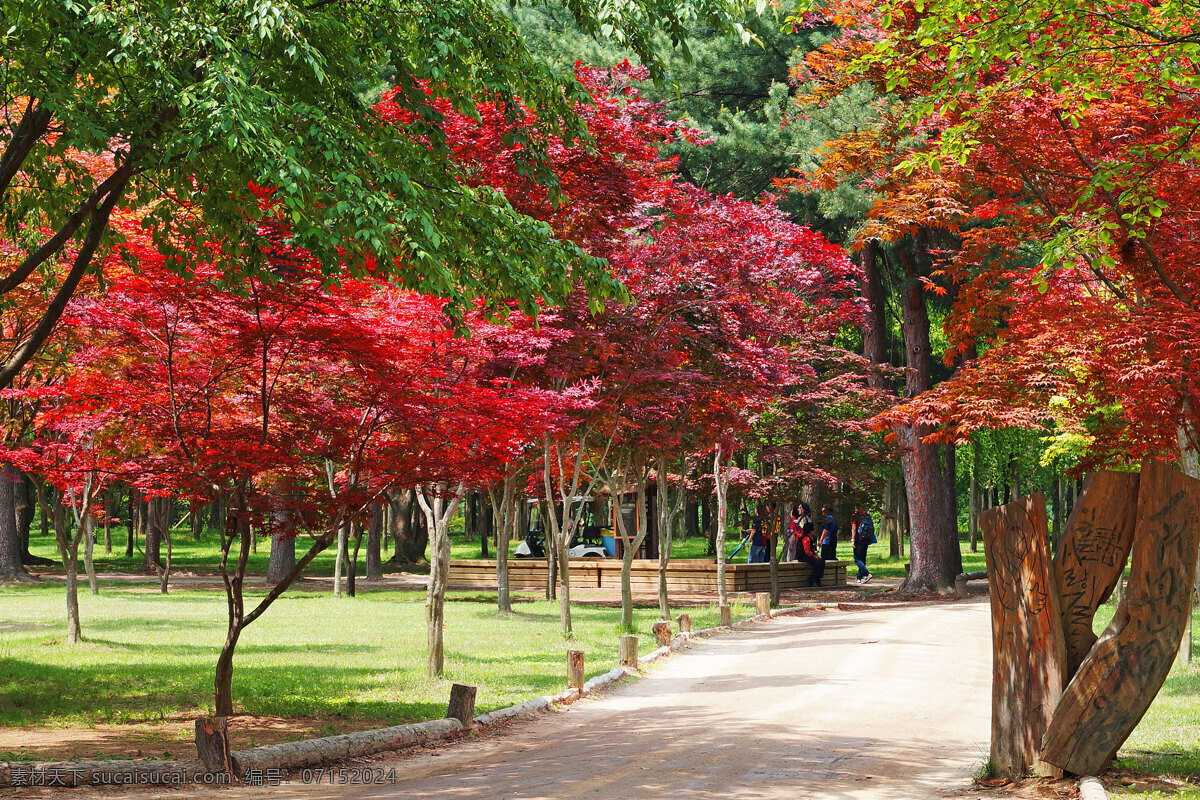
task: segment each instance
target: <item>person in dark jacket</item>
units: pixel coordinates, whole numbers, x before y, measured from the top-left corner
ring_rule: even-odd
[[[814,541],[814,524],[809,520],[803,524],[802,532],[798,548],[797,559],[804,562],[811,566],[809,581],[807,585],[811,587],[821,586],[824,569],[824,560],[817,555],[817,550]]]
[[[837,559],[837,540],[838,526],[828,507],[824,507],[821,512],[824,520],[819,541],[820,557],[827,561]]]
[[[876,541],[873,521],[869,513],[862,510],[857,510],[852,520],[852,535],[854,559],[858,569],[857,583],[864,584],[870,581],[873,577],[865,563],[868,546]]]
[[[770,535],[766,528],[766,514],[763,508],[759,506],[753,518],[748,563],[765,563],[768,559],[768,544]]]

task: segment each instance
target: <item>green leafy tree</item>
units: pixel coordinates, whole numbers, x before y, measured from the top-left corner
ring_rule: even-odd
[[[334,0],[200,0],[185,5],[164,0],[3,0],[0,29],[0,296],[7,297],[38,272],[47,277],[45,310],[32,333],[13,342],[0,367],[0,387],[6,387],[43,345],[70,298],[114,233],[110,221],[117,207],[146,209],[142,223],[183,271],[198,241],[220,241],[222,256],[241,271],[258,269],[264,261],[252,185],[276,187],[271,201],[290,220],[292,244],[313,254],[331,274],[345,261],[353,275],[372,271],[451,300],[451,311],[468,297],[515,298],[531,312],[540,298],[558,299],[580,278],[597,298],[617,291],[596,260],[553,238],[549,227],[515,212],[499,192],[460,181],[439,128],[440,116],[426,89],[468,113],[480,96],[492,97],[514,109],[516,98],[537,110],[546,127],[527,141],[531,174],[540,174],[538,153],[550,136],[581,132],[572,109],[588,98],[571,76],[530,53],[510,20],[480,0],[365,0],[356,4]],[[701,19],[720,30],[733,29],[739,0],[635,0],[628,2],[571,2],[572,16],[583,29],[623,40],[661,77],[664,68],[651,42],[656,29],[678,45],[687,26]],[[400,85],[412,120],[402,130],[372,117],[370,88],[386,80]]]

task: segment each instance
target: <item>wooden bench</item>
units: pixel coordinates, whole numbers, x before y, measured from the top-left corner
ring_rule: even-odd
[[[680,559],[671,561],[667,568],[667,586],[669,591],[717,591],[716,562],[704,559]],[[620,588],[621,562],[615,559],[571,559],[570,564],[571,586],[575,588]],[[450,561],[448,584],[451,588],[496,588],[495,564],[494,560],[466,559]],[[728,592],[750,592],[769,591],[771,587],[770,564],[731,563],[726,565],[726,587]],[[543,559],[513,559],[508,562],[510,589],[537,589],[545,587],[547,579],[547,562]],[[634,560],[631,571],[631,586],[635,592],[652,592],[658,589],[658,564],[656,560]],[[811,573],[810,565],[802,562],[786,562],[777,564],[780,589],[798,589],[806,587]],[[821,586],[841,586],[846,584],[848,561],[826,561]]]

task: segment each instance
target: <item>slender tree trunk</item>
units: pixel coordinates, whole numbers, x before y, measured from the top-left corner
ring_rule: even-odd
[[[348,558],[347,583],[347,592],[350,597],[356,597],[356,581],[358,561],[362,538],[362,525],[357,521],[352,519],[349,536],[354,542],[354,546],[352,551]]]
[[[203,515],[198,511],[192,511],[189,515],[189,524],[193,541],[201,541],[203,532]]]
[[[343,566],[346,555],[348,531],[349,522],[344,522],[339,528],[337,536],[337,544],[335,556],[333,583],[333,593],[334,597],[341,597],[342,593],[342,582]]]
[[[221,571],[227,597],[227,637],[218,658],[214,678],[214,694],[215,716],[232,716],[234,712],[232,696],[233,656],[244,625],[245,618],[243,588],[244,576],[251,549],[252,535],[245,481],[238,485],[229,501],[226,511],[226,527],[230,528],[223,537]],[[228,557],[234,543],[238,545],[237,558],[232,574],[229,569]]]
[[[0,463],[0,582],[9,581],[28,581],[32,579],[22,564],[21,555],[21,542],[16,520],[15,497],[15,488],[22,479],[21,473],[9,463]]]
[[[103,531],[105,552],[106,556],[112,554],[112,546],[111,525],[114,514],[114,505],[112,501],[111,492],[106,490],[103,496],[104,527]]]
[[[127,531],[125,547],[125,556],[129,558],[133,557],[138,532],[140,528],[140,504],[137,491],[131,485],[127,505],[127,515],[125,524]]]
[[[79,644],[82,640],[79,603],[78,598],[78,549],[84,534],[84,527],[80,524],[73,535],[68,535],[64,518],[64,510],[61,504],[56,504],[52,512],[52,516],[56,541],[65,571],[66,609],[66,643],[71,644]]]
[[[169,587],[169,580],[172,563],[172,532],[170,524],[163,529],[163,542],[166,546],[166,555],[163,566],[160,573],[160,592],[167,595]],[[167,505],[167,515],[166,517],[168,524],[170,519],[170,499],[163,500]]]
[[[725,545],[727,510],[728,505],[727,496],[729,477],[729,463],[722,463],[722,446],[718,443],[715,450],[714,463],[714,478],[717,504],[716,523],[716,540],[718,604],[722,608],[728,606],[728,597],[726,585],[726,564]]]
[[[621,630],[628,632],[634,631],[633,612],[633,603],[631,581],[632,563],[648,532],[646,489],[647,478],[643,464],[636,458],[631,457],[630,464],[635,475],[636,531],[631,541],[628,532],[623,529],[623,515],[618,513],[618,524],[622,526],[622,537],[629,543],[623,553],[621,579],[622,613],[621,618]]]
[[[423,490],[417,489],[417,498],[430,531],[430,579],[427,592],[426,607],[427,629],[427,673],[430,678],[442,677],[444,669],[444,619],[445,597],[450,551],[448,528],[449,521],[456,511],[463,495],[463,485],[459,484],[451,501],[447,504],[444,496],[446,492],[446,484],[440,484],[434,497],[429,501],[425,496]]]
[[[157,574],[162,565],[160,554],[161,545],[165,530],[170,525],[169,514],[169,501],[165,498],[147,498],[145,516],[146,522],[146,533],[144,541],[142,571]]]
[[[91,515],[85,508],[82,516],[85,572],[88,580],[90,594],[96,597],[99,593],[97,577],[93,557],[95,540],[94,521]]]
[[[496,547],[497,581],[497,603],[499,612],[508,614],[512,612],[508,564],[510,543],[517,516],[515,505],[517,484],[520,474],[516,471],[506,472],[500,499],[494,491],[489,492],[492,519],[499,517],[498,539]]]

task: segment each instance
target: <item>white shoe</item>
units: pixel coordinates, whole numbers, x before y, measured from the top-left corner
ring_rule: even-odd
[[[869,574],[863,578],[859,580],[859,583],[864,584],[870,582],[874,576],[871,574]]]

